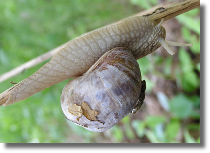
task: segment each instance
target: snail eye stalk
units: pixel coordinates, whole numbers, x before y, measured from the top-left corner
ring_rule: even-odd
[[[177,42],[168,41],[163,39],[164,38],[159,38],[159,42],[161,45],[162,46],[165,48],[170,55],[173,55],[175,53],[169,48],[169,44],[171,46],[192,46],[192,44],[181,43]]]

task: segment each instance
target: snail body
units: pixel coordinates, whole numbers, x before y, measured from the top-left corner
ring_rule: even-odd
[[[61,99],[61,106],[64,113],[67,119],[73,122],[78,125],[83,127],[91,131],[102,132],[110,128],[119,122],[123,118],[129,114],[139,104],[139,100],[141,93],[141,88],[142,84],[140,71],[139,66],[132,53],[128,49],[120,47],[122,48],[115,48],[107,52],[82,76],[72,80],[65,86],[62,92]]]
[[[50,61],[43,66],[33,74],[27,78],[0,94],[0,104],[5,106],[27,98],[28,97],[44,89],[64,80],[74,77],[80,76],[86,72],[103,54],[112,49],[118,47],[125,47],[130,50],[131,50],[136,60],[151,53],[157,49],[161,44],[165,43],[165,29],[161,25],[161,23],[158,24],[154,21],[147,17],[141,17],[137,16],[135,17],[131,17],[124,20],[120,23],[104,27],[100,29],[91,32],[75,39],[71,41],[62,49],[55,54]]]

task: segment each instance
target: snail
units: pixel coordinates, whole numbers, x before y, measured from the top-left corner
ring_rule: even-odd
[[[118,47],[122,47],[124,51],[129,51],[133,56],[135,60],[143,57],[151,53],[161,46],[165,48],[169,54],[173,55],[174,54],[171,50],[168,45],[177,46],[191,46],[191,44],[187,44],[168,41],[165,40],[166,32],[163,26],[161,26],[163,18],[160,23],[157,23],[148,17],[135,16],[128,18],[117,24],[112,25],[104,27],[100,29],[90,32],[75,39],[67,43],[67,45],[56,53],[54,55],[51,60],[30,76],[7,90],[0,94],[0,105],[9,105],[27,98],[40,91],[64,80],[71,78],[81,76],[86,72],[85,77],[87,73],[92,72],[93,67],[91,67],[98,59],[111,50]],[[95,116],[97,124],[107,124],[102,121],[97,119],[97,114],[101,115],[98,110],[94,110],[94,108],[90,108],[90,104],[84,103],[80,103],[86,105],[89,109],[95,112]],[[65,87],[61,97],[61,103],[65,105],[65,102],[63,102],[65,95],[64,93],[68,93],[65,88]],[[82,115],[81,111],[77,117],[76,115],[76,120],[82,120]],[[79,104],[73,105],[82,109]],[[140,88],[141,91],[141,85],[137,84]],[[66,109],[64,113],[68,113]],[[137,98],[135,100],[139,98],[137,94]]]
[[[145,88],[142,88],[142,84],[145,85],[144,81],[141,81],[141,75],[140,71],[139,66],[132,53],[127,49],[122,47],[118,47],[111,50],[106,53],[82,76],[72,80],[65,86],[62,92],[61,99],[61,106],[64,113],[67,119],[91,131],[102,132],[110,128],[119,122],[123,118],[131,112],[135,113],[139,109],[143,102],[144,98],[144,94]]]

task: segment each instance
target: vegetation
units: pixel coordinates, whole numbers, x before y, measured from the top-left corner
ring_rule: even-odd
[[[14,143],[37,142],[43,143],[80,142],[114,142],[171,143],[177,142],[194,143],[200,143],[200,54],[200,40],[199,42],[200,31],[199,8],[178,16],[173,22],[177,25],[176,29],[178,34],[174,35],[176,40],[182,40],[189,43],[193,43],[193,47],[179,48],[173,48],[176,54],[172,57],[160,49],[154,53],[148,56],[138,60],[142,73],[142,77],[147,83],[146,98],[142,108],[136,114],[127,116],[119,123],[108,131],[101,133],[94,133],[77,126],[65,119],[60,106],[60,95],[63,88],[68,80],[55,85],[36,94],[35,95],[15,104],[4,107],[0,107],[0,142],[9,143]],[[156,0],[151,0],[144,3],[139,0],[133,0],[127,1],[117,0],[113,1],[109,0],[104,1],[92,0],[93,1],[83,0],[72,1],[66,0],[59,1],[53,0],[45,0],[40,1],[32,0],[28,1],[24,0],[0,0],[0,75],[54,48],[80,35],[129,16],[158,4]],[[19,82],[33,73],[45,63],[42,63],[30,69],[26,70],[17,76],[0,83],[0,93],[13,85],[8,82]]]

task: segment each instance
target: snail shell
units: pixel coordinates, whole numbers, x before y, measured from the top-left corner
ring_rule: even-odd
[[[139,66],[133,55],[130,50],[125,48],[119,47],[111,50],[104,54],[84,75],[73,80],[68,83],[64,88],[62,92],[61,99],[61,106],[64,113],[67,119],[78,125],[83,127],[91,131],[102,132],[110,128],[119,122],[123,118],[139,106],[139,97],[141,94],[141,75],[140,71]]]

